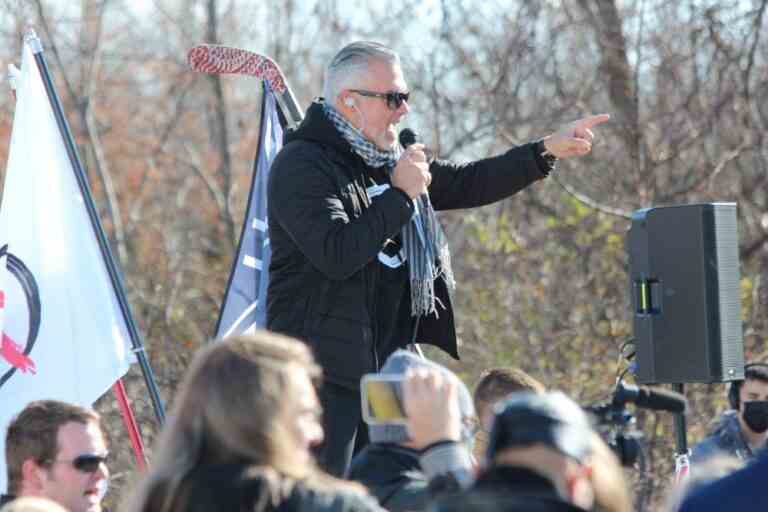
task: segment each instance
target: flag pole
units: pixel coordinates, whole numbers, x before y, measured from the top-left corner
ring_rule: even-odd
[[[136,464],[139,470],[145,470],[147,466],[147,461],[141,436],[135,417],[131,408],[122,378],[119,378],[113,386],[113,391],[116,397],[131,444],[133,448]]]
[[[40,40],[33,29],[28,29],[24,37],[25,43],[28,44],[33,54],[39,71],[70,161],[100,249],[122,313],[126,323],[133,349],[141,368],[144,379],[149,391],[155,414],[159,424],[163,425],[165,418],[164,409],[151,367],[148,362],[144,346],[135,324],[125,292],[123,282],[98,216],[85,172],[83,167],[60,101],[51,78],[49,70],[43,54],[43,48]]]

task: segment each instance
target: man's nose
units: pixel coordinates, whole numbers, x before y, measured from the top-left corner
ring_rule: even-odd
[[[103,462],[99,464],[97,469],[93,475],[95,480],[108,479],[110,474],[106,463]]]
[[[407,100],[403,100],[398,110],[398,114],[399,113],[401,117],[407,114],[410,110],[409,104],[408,104]]]

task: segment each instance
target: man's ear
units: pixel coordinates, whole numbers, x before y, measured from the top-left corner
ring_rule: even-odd
[[[338,96],[337,102],[335,104],[336,109],[343,113],[354,111],[354,99],[347,93],[345,94],[343,93]]]
[[[22,465],[22,489],[27,492],[34,492],[42,488],[43,483],[46,477],[45,468],[32,459],[26,459]]]

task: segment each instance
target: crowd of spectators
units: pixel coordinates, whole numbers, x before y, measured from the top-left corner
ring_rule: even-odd
[[[403,407],[404,422],[373,422],[369,427],[370,443],[356,454],[347,480],[332,476],[317,465],[312,451],[324,438],[317,388],[322,385],[321,372],[307,347],[297,340],[264,331],[211,344],[198,352],[175,398],[173,409],[155,445],[149,471],[139,475],[124,497],[120,509],[126,512],[218,510],[419,511],[445,512],[459,510],[571,511],[593,510],[623,512],[633,510],[623,467],[595,429],[588,413],[561,391],[547,391],[544,385],[516,368],[498,368],[485,371],[472,393],[453,372],[408,350],[395,351],[380,370],[400,384],[398,400]],[[109,479],[108,450],[98,414],[89,409],[49,399],[29,404],[12,422],[5,436],[9,489],[2,499],[3,511],[99,512]],[[723,453],[693,466],[689,477],[673,488],[666,505],[667,511],[736,510],[712,505],[727,500],[744,504],[762,494],[767,459],[758,454],[750,464]],[[483,454],[476,458],[473,445],[485,430]]]

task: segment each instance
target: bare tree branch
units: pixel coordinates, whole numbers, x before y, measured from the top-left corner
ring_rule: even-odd
[[[215,117],[215,126],[212,131],[215,141],[216,150],[219,155],[220,160],[217,173],[221,178],[223,183],[223,192],[226,198],[223,204],[220,204],[221,209],[220,216],[233,248],[237,242],[237,236],[235,224],[230,205],[230,192],[232,188],[232,168],[229,147],[229,140],[227,107],[225,99],[220,75],[210,73],[207,78],[211,85],[213,91],[214,101],[213,105]],[[213,44],[219,44],[217,2],[216,0],[208,0],[206,5],[207,9],[207,23],[206,42]]]

